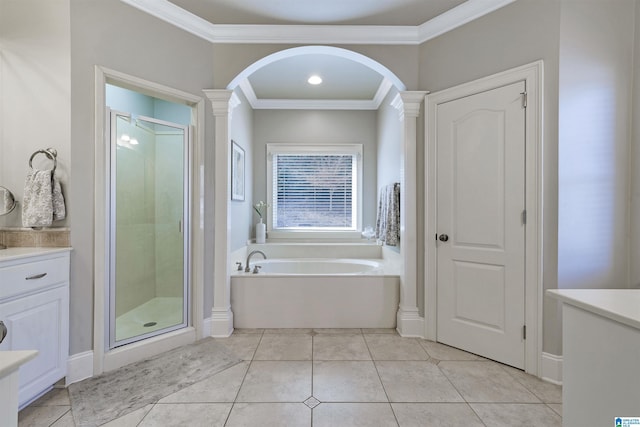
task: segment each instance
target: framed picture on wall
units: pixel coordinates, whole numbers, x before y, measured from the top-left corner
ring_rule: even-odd
[[[236,142],[232,140],[231,165],[231,200],[244,201],[245,199],[245,152]]]

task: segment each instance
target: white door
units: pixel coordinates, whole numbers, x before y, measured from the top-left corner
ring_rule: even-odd
[[[525,315],[525,242],[524,210],[525,206],[525,108],[522,94],[525,90],[525,82],[519,82],[438,105],[437,118],[437,340],[442,342],[518,368],[524,368],[525,350],[523,331]]]

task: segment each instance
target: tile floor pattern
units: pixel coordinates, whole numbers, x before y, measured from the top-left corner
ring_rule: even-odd
[[[306,329],[268,330],[237,330],[231,337],[218,340],[244,359],[241,363],[107,424],[118,427],[141,426],[271,426],[284,427],[429,426],[510,426],[562,426],[561,387],[547,383],[516,369],[440,344],[420,339],[400,337],[394,330],[348,329]],[[68,395],[64,389],[55,389],[19,413],[19,426],[74,426]]]

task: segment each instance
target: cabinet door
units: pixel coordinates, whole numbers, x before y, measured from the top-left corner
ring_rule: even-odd
[[[66,366],[68,355],[68,285],[59,287],[0,304],[0,320],[3,320],[8,330],[7,336],[0,346],[0,350],[38,350],[38,355],[34,359],[21,366],[19,372],[19,406],[23,406],[66,375]]]

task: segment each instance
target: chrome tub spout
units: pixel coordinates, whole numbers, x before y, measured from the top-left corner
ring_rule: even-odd
[[[255,250],[255,251],[250,252],[247,258],[245,266],[245,272],[251,272],[250,265],[249,266],[251,257],[255,254],[261,254],[265,260],[267,257],[265,253],[259,250]]]

